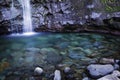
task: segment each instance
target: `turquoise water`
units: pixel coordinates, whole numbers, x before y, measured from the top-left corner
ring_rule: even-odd
[[[0,80],[17,80],[16,77],[11,78],[7,79],[6,76],[10,74],[16,74],[21,75],[25,74],[32,75],[34,71],[34,68],[38,66],[43,67],[44,70],[49,70],[48,73],[52,73],[51,68],[52,67],[54,72],[56,64],[57,65],[61,65],[70,66],[76,70],[83,69],[89,64],[97,62],[97,60],[98,60],[103,57],[111,58],[120,59],[120,37],[102,34],[82,33],[41,33],[36,35],[30,36],[1,36],[0,39]]]

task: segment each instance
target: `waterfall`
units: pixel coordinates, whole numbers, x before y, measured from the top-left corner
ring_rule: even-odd
[[[15,36],[28,36],[38,34],[34,32],[32,26],[32,22],[31,13],[30,0],[18,0],[18,2],[22,5],[23,13],[23,31],[22,35],[19,31],[19,28],[17,27],[13,27],[14,20],[15,19],[11,20],[11,29],[12,31],[16,31],[15,35],[14,33],[10,35]],[[11,18],[15,18],[17,14],[18,16],[19,14],[18,15],[19,11],[15,8],[14,3],[14,1],[12,0],[11,9]]]
[[[18,0],[22,6],[23,10],[23,30],[24,34],[26,32],[33,32],[32,21],[31,15],[31,11],[30,0]]]

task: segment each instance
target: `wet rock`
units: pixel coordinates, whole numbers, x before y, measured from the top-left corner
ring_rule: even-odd
[[[119,65],[115,63],[114,66],[114,68],[115,70],[120,68],[120,66]]]
[[[94,48],[95,47],[97,47],[101,46],[101,42],[97,42],[93,43]]]
[[[80,59],[85,57],[85,54],[80,50],[69,50],[69,55],[68,56],[73,59]]]
[[[117,63],[120,67],[120,59]]]
[[[93,46],[89,40],[85,40],[81,41],[83,43],[80,43],[80,45],[81,47],[86,49],[90,48],[94,47]],[[83,50],[84,50],[84,49],[83,48]]]
[[[15,50],[21,50],[21,49],[23,46],[23,44],[19,43],[13,43],[15,44],[11,45],[10,49]]]
[[[92,54],[93,53],[91,49],[84,49],[83,52],[85,52],[87,54]]]
[[[91,80],[87,77],[86,77],[81,80]]]
[[[96,39],[94,40],[98,41],[102,39],[104,39],[104,36],[96,35],[91,35],[91,38]]]
[[[67,42],[63,42],[58,45],[56,46],[61,49],[65,49],[68,48],[69,43]]]
[[[2,14],[3,20],[9,20],[15,18],[19,15],[20,15],[20,10],[18,10],[14,7],[10,9],[4,8],[2,10]],[[10,13],[14,12],[13,13],[13,14]]]
[[[39,52],[41,50],[39,48],[31,47],[32,48],[27,48],[26,51],[31,52]]]
[[[95,19],[100,17],[102,14],[103,13],[99,13],[93,12],[92,11],[91,18]]]
[[[86,58],[81,59],[81,63],[80,61],[81,65],[84,64],[84,65],[97,63],[98,61],[95,57],[94,59],[92,58],[84,57]]]
[[[35,80],[43,80],[42,77],[38,76],[37,77],[36,75]]]
[[[75,72],[72,68],[68,67],[65,67],[64,70],[64,79],[67,80],[75,80],[77,74],[76,71]]]
[[[64,71],[65,73],[69,73],[71,69],[70,67],[65,67]]]
[[[115,63],[114,60],[114,59],[102,58],[101,60],[100,58],[100,63],[106,64],[110,64],[113,63],[111,64]]]
[[[5,76],[0,76],[0,80],[5,80]]]
[[[119,29],[120,31],[120,21],[119,17],[112,17],[108,19],[105,19],[103,20],[106,25],[113,29]]]
[[[20,80],[20,79],[24,80],[25,78],[26,77],[23,78],[19,76],[13,75],[9,75],[5,77],[5,80]]]
[[[54,75],[54,80],[61,80],[61,72],[59,70],[55,70]]]
[[[29,80],[35,80],[35,78],[34,77],[30,77]]]
[[[113,73],[105,76],[101,78],[100,78],[96,80],[120,80],[119,76],[120,78],[120,72],[116,70],[114,71],[113,72]]]
[[[34,71],[35,74],[37,75],[41,75],[43,73],[43,69],[39,67],[36,67]]]
[[[66,55],[66,52],[60,52],[61,55]]]
[[[100,55],[102,53],[96,52],[91,53],[93,54],[87,54],[87,57],[92,58],[94,58]]]
[[[51,64],[59,64],[62,60],[62,56],[60,54],[54,53],[48,53],[46,59],[47,62]]]
[[[90,75],[93,77],[98,77],[106,75],[109,73],[111,73],[114,69],[114,67],[110,64],[103,65],[99,64],[92,64],[88,66],[87,69],[88,70]]]
[[[40,53],[45,54],[52,53],[56,53],[57,51],[53,48],[42,48],[40,51]]]

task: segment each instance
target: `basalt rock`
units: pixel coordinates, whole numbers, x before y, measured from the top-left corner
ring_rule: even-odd
[[[105,26],[104,27],[101,32],[106,33],[110,29],[120,30],[120,23],[119,19],[120,15],[119,8],[119,1],[113,0],[112,2],[108,0],[89,0],[91,1],[83,0],[61,0],[31,0],[32,18],[33,28],[34,26],[35,31],[50,31],[55,32],[56,30],[60,32],[79,32],[84,31],[91,32],[91,30],[87,29],[86,30],[86,25],[88,28],[92,28],[97,32],[99,32],[100,31],[96,31],[103,26]],[[11,18],[12,13],[10,13],[10,11],[12,4],[12,0],[1,0],[0,3],[0,22],[7,20],[11,23],[10,24],[3,27],[0,27],[1,32],[8,32],[8,28],[11,32],[15,32],[17,27],[18,25],[19,27],[18,31],[22,32],[22,25],[23,27],[22,20],[23,22],[22,13],[22,7],[18,0],[13,0],[14,2],[14,14]],[[115,34],[119,34],[117,32],[113,31]],[[15,30],[12,30],[11,28],[12,26]],[[73,26],[70,25],[78,25],[80,26]],[[97,30],[95,29],[92,27],[96,27],[97,29]],[[7,29],[7,30],[4,30],[4,28]],[[69,24],[70,26],[66,26]],[[45,27],[45,28],[42,27],[46,26]],[[103,31],[104,30],[106,31]]]

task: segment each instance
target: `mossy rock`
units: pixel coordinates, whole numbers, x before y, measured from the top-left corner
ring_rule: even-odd
[[[116,0],[101,0],[101,2],[105,8],[104,8],[106,12],[115,12],[120,11],[120,2]]]

